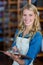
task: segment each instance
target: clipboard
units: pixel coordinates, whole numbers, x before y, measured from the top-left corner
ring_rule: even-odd
[[[21,54],[17,52],[13,52],[15,53],[11,53],[11,54],[19,56],[21,56],[20,59],[26,59],[31,60],[33,59],[28,56]]]
[[[26,59],[31,60],[33,59],[28,56],[21,54],[17,52],[13,52],[12,54],[11,50],[9,53],[12,55],[22,56],[19,58],[22,59]],[[4,51],[0,51],[2,53],[4,53]]]

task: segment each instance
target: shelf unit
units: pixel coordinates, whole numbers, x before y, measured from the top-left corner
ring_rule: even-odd
[[[16,27],[16,25],[19,25],[17,24],[19,20],[19,15],[20,15],[21,8],[26,4],[27,4],[27,2],[31,3],[31,0],[8,0],[8,5],[9,5],[9,13],[11,13],[11,15],[10,15],[10,21],[12,21],[13,23],[10,23],[10,27],[13,26],[13,23],[14,23],[14,25]],[[40,22],[42,27],[42,32],[43,32],[43,25],[42,25],[43,24],[43,18],[41,19],[41,15],[43,17],[43,14],[40,14],[43,13],[43,7],[39,7],[37,5],[38,11],[39,11],[40,15],[39,16],[40,16]],[[42,55],[42,53],[39,54],[38,57]],[[12,16],[12,13],[14,13],[15,16]],[[14,9],[13,6],[15,6]],[[12,33],[10,35],[12,35]],[[12,7],[11,6],[12,6]],[[17,17],[16,16],[17,16]],[[15,18],[16,17],[16,18]],[[42,33],[43,34],[43,33]]]
[[[0,50],[3,50],[4,49],[3,45],[4,46],[3,42],[4,44],[4,37],[2,36],[4,36],[3,32],[3,28],[4,16],[4,4],[6,4],[6,2],[2,0],[0,2]]]
[[[2,8],[2,12],[0,8],[0,40],[2,39],[2,41],[0,41],[3,47],[4,46],[4,48],[3,49],[5,50],[10,47],[13,41],[14,35],[15,34],[15,31],[18,26],[18,22],[19,22],[19,15],[20,15],[20,12],[22,7],[27,4],[27,1],[28,3],[31,3],[31,0],[2,0],[0,1],[0,5],[2,5],[2,6],[0,6],[0,7],[4,7]],[[40,13],[42,12],[43,13],[43,8],[40,7],[37,7]],[[40,18],[40,22],[42,27],[42,31],[43,31],[43,25],[42,24],[43,24],[43,18],[42,19]],[[42,17],[43,17],[43,14],[40,14],[40,17],[42,15]],[[2,2],[2,4],[1,3]],[[5,3],[4,2],[5,2]],[[4,3],[4,4],[3,3]],[[2,16],[1,16],[2,15]],[[1,18],[2,18],[2,19]]]
[[[42,32],[41,30],[43,36],[43,7],[37,7],[37,8],[39,12],[40,21]]]
[[[43,52],[42,52],[38,54],[37,57],[43,57]]]
[[[8,0],[8,2],[9,10],[8,10],[10,15],[9,16],[10,21],[9,26],[10,30],[11,28],[10,32],[11,32],[9,36],[10,36],[11,39],[13,35],[14,37],[14,30],[15,28],[15,31],[18,26],[19,16],[21,8],[28,2],[26,1],[30,1],[28,0]],[[11,44],[12,43],[8,44],[11,45]]]
[[[37,8],[39,12],[40,22],[43,22],[43,7],[37,7]]]
[[[39,13],[40,18],[40,22],[42,30],[42,36],[43,34],[43,0],[38,0],[37,2],[37,6]]]
[[[43,36],[43,0],[38,0],[37,4],[37,8],[39,12],[40,21],[42,32],[41,30]],[[43,52],[41,51],[38,55],[37,57],[40,58],[38,57],[43,57]]]
[[[14,21],[15,24],[14,25],[16,26],[18,22],[19,18],[20,11],[23,6],[28,2],[30,1],[28,0],[8,0],[9,8],[9,9],[10,14],[11,12],[10,19]],[[12,16],[11,17],[11,15],[12,15]]]
[[[9,7],[8,0],[1,0],[0,3],[0,44],[1,42],[0,46],[0,50],[6,50],[11,46],[12,41],[11,41],[14,36],[15,28],[14,30],[15,27],[14,22],[10,21],[10,16]],[[3,48],[4,49],[2,49],[2,48]]]
[[[3,41],[0,41],[3,47],[3,50],[7,50],[11,45],[13,41],[13,38],[14,38],[15,31],[18,26],[19,14],[20,14],[20,11],[21,9],[27,3],[27,1],[29,2],[29,0],[2,0],[0,2],[1,5],[0,5],[0,7],[3,7],[1,12],[0,12],[0,20],[3,20],[0,22],[0,25],[2,24],[2,26],[0,26],[0,40],[2,39]],[[3,12],[3,16],[2,16],[2,19],[1,19],[1,16]],[[1,30],[3,31],[1,32]],[[4,43],[2,44],[2,42]],[[2,6],[2,5],[4,5]],[[3,4],[4,3],[4,4]],[[1,9],[0,10],[1,10]]]
[[[18,20],[17,15],[17,4],[18,0],[8,0],[8,9],[10,22],[9,23],[9,33],[8,31],[9,34],[7,38],[8,42],[9,40],[9,45],[8,43],[7,47],[8,49],[11,45],[12,44],[15,32],[16,29],[18,24],[17,23]]]

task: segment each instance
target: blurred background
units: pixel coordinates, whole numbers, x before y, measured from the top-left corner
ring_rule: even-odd
[[[30,3],[34,4],[37,8],[38,10],[40,19],[41,29],[42,37],[43,35],[43,0],[0,0],[0,50],[4,50],[4,51],[8,50],[11,46],[12,42],[13,44],[15,31],[18,26],[19,18],[21,17],[19,17],[21,9],[21,8],[27,4],[27,2]],[[40,58],[42,62],[43,60],[43,38],[42,40],[41,47],[41,51],[37,58]],[[39,64],[40,64],[40,63],[39,62]],[[43,63],[41,64],[42,65]]]

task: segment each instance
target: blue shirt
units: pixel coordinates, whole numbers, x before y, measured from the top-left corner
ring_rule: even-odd
[[[24,58],[25,64],[25,65],[29,65],[34,58],[35,59],[36,58],[38,53],[39,53],[40,49],[41,49],[42,37],[41,33],[39,31],[37,32],[36,33],[32,38],[30,42],[29,50],[28,51],[26,55],[26,56],[30,56],[28,57],[32,58],[32,60],[25,59]],[[12,45],[13,48],[16,44],[16,43],[15,41]],[[30,36],[27,35],[24,37],[28,38]],[[18,36],[22,37],[22,33]],[[16,34],[18,34],[18,30],[17,29]]]

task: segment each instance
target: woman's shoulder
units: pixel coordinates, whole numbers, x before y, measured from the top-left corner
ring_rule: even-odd
[[[41,32],[37,31],[34,36],[41,37],[42,37],[42,36]]]
[[[38,31],[32,36],[37,37],[41,36],[42,38],[42,35],[40,31]]]
[[[35,44],[33,43],[37,44],[36,43],[40,44],[42,41],[42,34],[40,32],[36,32],[32,38],[30,42],[30,44]]]
[[[42,39],[42,34],[38,31],[33,35],[32,40],[37,39]]]

